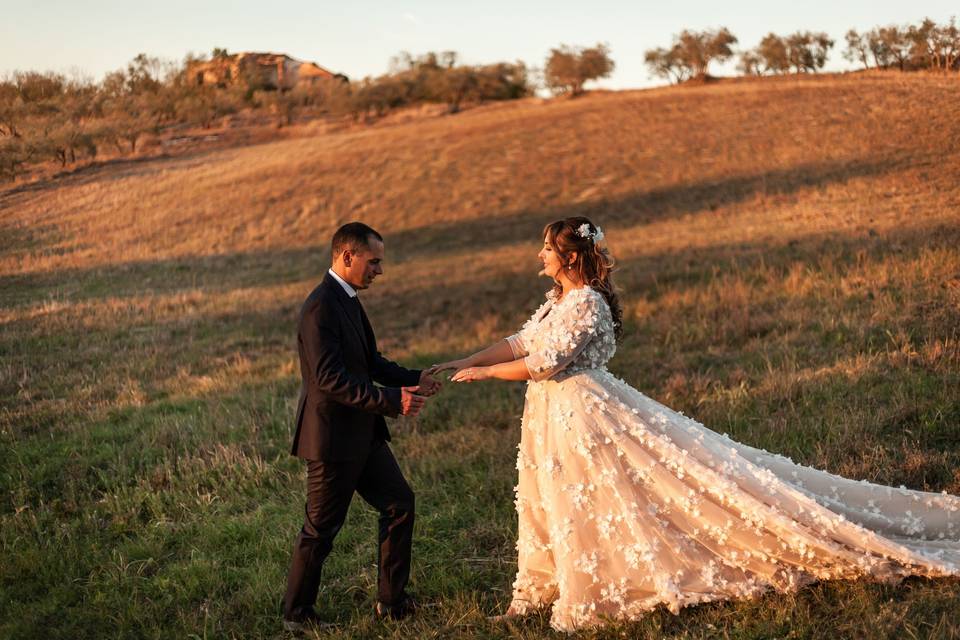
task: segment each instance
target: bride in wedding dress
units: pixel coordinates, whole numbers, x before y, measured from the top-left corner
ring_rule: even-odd
[[[662,603],[676,615],[681,607],[714,600],[751,597],[768,590],[791,591],[817,580],[865,577],[896,583],[907,575],[936,576],[960,575],[960,497],[892,487],[848,479],[796,463],[783,456],[738,443],[645,396],[606,370],[621,329],[621,309],[610,280],[612,261],[602,242],[603,232],[587,218],[575,217],[548,224],[539,256],[556,287],[519,332],[469,357],[433,366],[433,371],[455,370],[452,381],[468,382],[486,379],[528,380],[517,464],[518,569],[507,617],[552,604],[551,627],[565,632],[602,623],[606,620],[633,620]]]

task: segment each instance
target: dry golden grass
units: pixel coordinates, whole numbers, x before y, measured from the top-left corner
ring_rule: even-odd
[[[24,621],[6,629],[24,634],[56,607],[90,607],[63,635],[104,624],[114,635],[197,634],[268,636],[276,632],[272,600],[278,592],[297,519],[301,469],[285,455],[298,379],[293,341],[296,310],[328,264],[328,237],[340,223],[359,218],[385,234],[387,273],[364,297],[386,354],[420,364],[465,352],[516,330],[547,287],[534,273],[543,223],[565,215],[588,215],[603,226],[618,261],[628,332],[612,367],[642,391],[740,439],[852,477],[960,493],[960,400],[960,124],[955,117],[960,81],[945,76],[865,74],[596,94],[577,100],[533,100],[476,108],[452,117],[396,117],[375,126],[183,155],[116,162],[0,192],[0,432],[2,436],[4,557],[14,567],[1,611]],[[511,570],[513,524],[509,492],[521,389],[507,385],[448,390],[422,419],[401,424],[398,451],[416,486],[424,488],[418,532],[423,558],[414,579],[440,611],[420,626],[390,631],[355,617],[344,623],[344,636],[399,635],[541,635],[543,620],[512,630],[484,626],[481,614],[502,605]],[[934,581],[904,592],[867,585],[827,586],[799,595],[687,611],[676,620],[660,613],[628,632],[634,635],[781,637],[796,628],[803,637],[960,634],[960,618],[946,605],[960,592],[953,581]],[[329,616],[364,602],[370,581],[368,545],[345,530],[342,557],[332,559]],[[38,596],[54,578],[27,580],[29,559],[42,556],[43,542],[23,542],[49,527],[73,531],[63,570],[81,585],[65,595]],[[148,606],[148,620],[137,623],[135,597],[121,594],[134,583],[144,592],[197,583]],[[196,595],[238,566],[251,567],[228,588],[206,598]],[[224,539],[210,521],[230,521],[237,539]],[[192,554],[198,534],[220,541]],[[366,531],[362,512],[347,529]]]
[[[282,141],[174,159],[148,159],[82,171],[77,175],[2,195],[4,322],[27,321],[54,331],[59,322],[104,328],[140,318],[150,323],[189,322],[192,318],[285,307],[288,319],[326,262],[326,243],[332,230],[349,219],[363,219],[387,236],[390,263],[381,285],[369,295],[387,345],[446,351],[457,344],[466,310],[485,339],[510,326],[491,318],[520,319],[536,292],[531,274],[538,234],[543,222],[568,214],[590,214],[606,227],[628,290],[651,273],[631,265],[674,259],[676,253],[738,256],[763,253],[773,246],[831,237],[884,236],[955,224],[960,205],[956,166],[960,166],[960,129],[951,115],[958,88],[954,78],[881,75],[846,77],[603,94],[581,100],[489,106],[451,117],[311,138]],[[435,329],[430,337],[418,334],[418,315],[403,312],[408,300],[426,288],[432,295],[417,302]],[[627,293],[628,308],[643,303]]]

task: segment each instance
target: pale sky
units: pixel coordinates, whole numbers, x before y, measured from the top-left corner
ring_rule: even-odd
[[[741,48],[753,48],[768,31],[784,34],[798,30],[825,31],[837,42],[826,69],[839,70],[852,67],[842,57],[844,33],[851,27],[863,30],[879,25],[913,23],[927,17],[943,23],[960,11],[956,1],[930,0],[915,6],[910,2],[883,0],[809,0],[803,3],[750,0],[667,2],[640,0],[547,1],[491,0],[481,4],[443,0],[352,2],[241,0],[173,0],[146,2],[129,0],[0,0],[0,77],[16,70],[80,71],[98,80],[107,72],[122,67],[139,52],[179,62],[188,52],[209,53],[214,46],[233,51],[272,51],[311,61],[355,79],[385,73],[391,57],[404,50],[414,54],[455,49],[463,62],[474,64],[521,60],[541,68],[550,48],[562,44],[586,46],[605,41],[617,66],[613,75],[598,86],[620,89],[663,83],[650,77],[642,60],[646,49],[668,45],[679,30],[727,27],[739,38]],[[732,73],[733,64],[711,68],[714,73]]]

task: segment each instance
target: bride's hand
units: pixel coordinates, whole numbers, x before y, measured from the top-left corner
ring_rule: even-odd
[[[452,381],[457,382],[469,382],[489,379],[491,376],[490,367],[467,367],[457,371],[451,378]]]
[[[456,372],[470,365],[467,358],[461,358],[463,359],[453,360],[446,362],[432,365],[427,371],[431,376],[436,375],[444,371],[452,370]]]

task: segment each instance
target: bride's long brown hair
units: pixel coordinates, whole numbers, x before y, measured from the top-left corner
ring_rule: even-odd
[[[622,335],[622,310],[611,276],[615,262],[607,248],[594,242],[592,238],[597,232],[597,226],[587,218],[578,216],[555,221],[545,226],[543,233],[544,239],[557,254],[565,267],[577,274],[581,282],[602,294],[610,309],[613,320],[615,337],[619,339]],[[582,237],[578,231],[584,225],[588,226],[591,237]],[[562,292],[562,286],[555,282],[554,289],[558,295]],[[571,260],[569,255],[576,251],[576,258]]]

